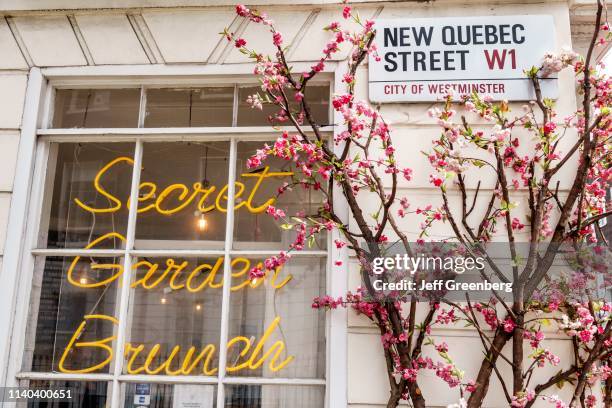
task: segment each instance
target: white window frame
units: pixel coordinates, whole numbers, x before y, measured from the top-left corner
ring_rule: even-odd
[[[32,67],[28,80],[15,178],[7,231],[7,241],[0,276],[0,309],[8,312],[0,314],[0,326],[7,330],[6,335],[0,336],[0,386],[19,386],[19,381],[29,379],[102,381],[111,383],[112,391],[107,406],[117,408],[122,406],[122,384],[130,382],[212,384],[217,385],[217,407],[224,406],[224,385],[235,384],[325,386],[325,406],[329,408],[347,407],[347,310],[339,309],[326,315],[326,379],[225,377],[226,347],[219,347],[219,374],[213,377],[199,376],[130,375],[122,374],[125,360],[116,354],[111,374],[80,374],[21,372],[35,256],[60,254],[70,256],[82,254],[83,250],[36,249],[38,230],[40,223],[49,143],[74,141],[76,135],[83,142],[125,141],[136,143],[131,190],[132,199],[126,237],[127,243],[125,253],[124,270],[129,270],[132,257],[144,252],[133,249],[136,209],[143,141],[159,140],[168,141],[194,140],[199,141],[230,140],[230,163],[235,164],[237,141],[268,140],[276,136],[279,131],[269,127],[166,128],[94,129],[48,129],[52,114],[55,87],[79,87],[88,88],[137,86],[196,86],[235,83],[256,84],[251,64],[200,66],[195,65],[173,66],[160,65],[67,67],[41,69]],[[348,276],[343,272],[332,273],[333,260],[342,260],[348,266],[348,249],[336,249],[332,242],[340,236],[335,230],[328,238],[328,251],[306,251],[298,256],[327,256],[327,292],[335,297],[346,293]],[[200,254],[231,256],[247,252],[232,250],[233,228],[233,211],[228,211],[224,251],[196,251]],[[329,63],[321,76],[339,91],[342,77],[346,71],[345,64]],[[221,344],[227,344],[228,330],[230,285],[223,285]],[[122,301],[118,312],[119,326],[115,349],[122,350],[125,342],[128,302]],[[348,223],[348,205],[336,188],[334,200],[344,221]],[[228,202],[233,202],[236,173],[232,164],[229,174]],[[224,262],[224,279],[228,283],[231,275],[230,262]],[[307,70],[313,63],[293,63],[295,71]],[[264,256],[278,251],[248,251],[248,255]],[[122,284],[122,300],[128,299],[129,285]],[[331,136],[344,130],[340,125],[326,131]],[[138,122],[141,127],[144,116],[142,103]],[[335,113],[334,122],[339,124],[340,116]],[[168,250],[159,250],[160,255],[169,254]],[[103,255],[109,251],[95,249]],[[148,256],[155,250],[147,250]]]

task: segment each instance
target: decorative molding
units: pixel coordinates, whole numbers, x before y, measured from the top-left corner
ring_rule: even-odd
[[[219,41],[209,56],[207,60],[207,64],[216,64],[223,63],[226,58],[228,57],[234,46],[224,38],[220,37]],[[231,23],[228,28],[229,31],[234,33],[239,37],[243,35],[250,21],[242,17],[236,16]]]
[[[286,55],[287,59],[291,60],[298,46],[304,37],[309,28],[310,28],[316,19],[321,10],[322,9],[314,9],[306,19],[289,45]]]
[[[13,37],[14,38],[21,53],[29,68],[33,67],[35,65],[31,56],[30,55],[28,50],[18,30],[12,17],[7,16],[5,19]]]
[[[145,20],[141,14],[134,14],[128,13],[127,17],[149,61],[153,64],[165,63],[164,58]]]
[[[66,16],[71,26],[84,57],[88,65],[96,65],[95,61],[88,46],[84,37],[79,27],[75,17],[73,14],[71,14]]]

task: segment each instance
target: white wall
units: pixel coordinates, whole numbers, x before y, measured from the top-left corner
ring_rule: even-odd
[[[0,264],[4,251],[9,211],[20,135],[21,121],[24,105],[26,86],[28,75],[28,67],[11,33],[6,22],[3,18],[0,22]]]

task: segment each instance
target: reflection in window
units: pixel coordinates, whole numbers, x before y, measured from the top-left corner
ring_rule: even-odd
[[[140,179],[140,197],[136,231],[136,247],[141,249],[156,248],[168,249],[180,243],[182,249],[190,248],[197,249],[223,248],[224,244],[227,200],[229,142],[213,142],[207,143],[185,142],[183,143],[145,143],[143,151],[143,167]]]
[[[109,356],[106,350],[100,347],[77,347],[71,340],[80,342],[95,341],[112,337],[115,329],[112,319],[116,316],[116,290],[123,260],[118,258],[62,257],[36,258],[36,264],[33,280],[32,298],[37,300],[31,305],[26,348],[27,352],[24,361],[24,371],[57,371],[72,372],[93,367],[106,360]],[[88,372],[110,372],[110,361],[98,369],[93,369]],[[86,315],[96,315],[108,317],[85,319]]]
[[[167,258],[143,258],[136,260],[133,266],[132,279],[133,294],[130,320],[132,324],[130,331],[129,341],[134,348],[144,344],[144,349],[140,352],[127,355],[128,363],[125,367],[127,373],[147,373],[141,371],[146,359],[150,355],[154,356],[149,367],[151,371],[158,370],[166,361],[170,362],[167,369],[161,369],[159,374],[163,375],[178,369],[187,361],[190,367],[179,374],[186,375],[215,375],[218,364],[219,335],[221,324],[222,285],[223,277],[223,257],[206,259],[169,257]],[[201,352],[207,356],[201,362],[192,365]],[[159,345],[158,353],[151,352],[155,345]],[[188,357],[192,347],[196,353]]]
[[[262,142],[246,142],[238,144],[236,168],[237,181],[245,186],[243,195],[236,192],[236,199],[237,205],[245,204],[241,209],[235,212],[234,249],[285,249],[295,240],[295,231],[283,229],[279,226],[288,221],[281,219],[277,221],[264,211],[271,204],[284,210],[288,216],[295,215],[302,210],[306,215],[315,214],[322,201],[322,195],[298,185],[292,186],[290,191],[278,196],[278,189],[286,183],[292,184],[293,162],[271,157],[266,160],[265,166],[255,169],[248,169],[246,163],[256,150],[262,147]],[[325,248],[326,242],[325,234],[319,234],[316,243],[316,247],[306,249],[316,250]]]
[[[271,123],[277,125],[292,125],[289,123],[280,123],[276,120],[269,120],[277,114],[279,109],[276,105],[268,104],[263,104],[263,109],[252,108],[246,99],[250,96],[258,93],[263,99],[264,93],[259,85],[252,87],[240,87],[238,94],[239,99],[238,104],[238,126],[269,126]],[[330,91],[328,85],[311,85],[307,86],[305,95],[308,101],[312,116],[321,127],[329,124],[329,105]],[[292,91],[287,96],[290,102],[292,110],[298,111],[299,107],[295,100]]]
[[[128,383],[123,386],[125,391],[124,408],[137,408],[145,406],[148,408],[163,408],[186,407],[211,408],[216,407],[216,385],[168,384],[134,383]]]
[[[276,366],[290,357],[290,362],[280,369],[276,370],[266,361],[255,371],[228,371],[228,375],[240,376],[244,375],[253,376],[295,378],[324,378],[325,368],[325,316],[321,313],[313,313],[310,306],[314,297],[323,295],[325,291],[325,259],[293,258],[278,271],[268,271],[266,277],[232,293],[231,300],[229,337],[242,336],[251,339],[255,343],[267,334],[266,347],[272,347],[277,341],[284,346],[275,346],[282,350],[276,362]],[[236,350],[228,350],[228,365],[239,366],[245,361]],[[250,266],[262,261],[250,261]]]
[[[51,144],[45,195],[51,214],[44,214],[41,231],[48,231],[39,243],[39,247],[58,248],[85,248],[91,244],[91,248],[122,248],[123,244],[121,237],[125,237],[127,226],[127,200],[130,194],[134,144],[61,143],[63,144]],[[114,233],[119,235],[106,235]]]
[[[145,88],[144,127],[201,127],[289,125],[289,123],[282,123],[275,117],[278,112],[276,105],[264,104],[262,110],[252,108],[246,101],[249,96],[258,93],[264,98],[265,94],[259,86],[213,86],[198,88]],[[52,128],[132,128],[139,127],[139,117],[141,98],[141,88],[127,89],[56,89]],[[320,127],[330,125],[330,88],[328,84],[309,84],[304,91],[312,116]],[[294,97],[294,92],[287,89],[287,96],[293,113],[300,116],[301,107]],[[233,123],[235,113],[238,123]],[[237,102],[236,112],[233,102]]]
[[[56,94],[52,127],[57,128],[122,128],[137,127],[141,92],[139,88],[130,89],[57,89]]]
[[[147,89],[145,127],[193,127],[216,126],[232,126],[232,114],[234,91],[234,87],[209,87],[205,88],[185,89],[164,88],[160,89]]]
[[[324,407],[324,387],[310,386],[287,386],[265,385],[227,385],[225,388],[225,408],[313,408]]]

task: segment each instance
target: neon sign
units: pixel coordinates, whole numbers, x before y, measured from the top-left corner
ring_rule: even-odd
[[[217,372],[218,368],[210,366],[216,350],[216,345],[209,344],[201,348],[199,352],[193,346],[188,349],[181,362],[178,358],[181,351],[181,346],[175,345],[167,358],[156,367],[151,366],[158,358],[161,347],[159,343],[154,344],[147,353],[143,353],[146,345],[125,343],[124,356],[127,360],[126,369],[127,374],[139,374],[144,373],[152,375],[163,373],[167,375],[188,375],[193,373],[199,365],[202,375],[213,375]],[[96,320],[108,321],[117,326],[119,322],[115,317],[104,315],[86,315],[72,337],[63,353],[58,365],[61,372],[66,373],[89,373],[103,369],[110,364],[114,357],[114,353],[110,344],[116,339],[116,335],[92,341],[78,341],[84,333],[88,322]],[[280,322],[280,317],[276,317],[257,342],[243,336],[237,336],[228,341],[227,346],[228,353],[235,348],[239,351],[239,356],[245,361],[226,366],[227,372],[237,372],[245,369],[256,370],[268,361],[268,368],[273,372],[279,371],[293,360],[294,356],[282,357],[286,347],[283,341],[277,341],[267,347],[268,340]],[[107,358],[88,367],[80,368],[67,368],[67,360],[69,356],[78,355],[78,351],[92,348],[104,350]],[[138,366],[137,359],[142,354],[146,360]]]
[[[208,199],[217,191],[217,185],[203,186],[201,182],[196,182],[190,187],[182,183],[171,184],[164,188],[159,195],[155,198],[158,188],[157,184],[150,182],[140,182],[138,200],[139,204],[138,213],[143,213],[153,210],[164,215],[171,215],[179,212],[187,207],[200,195],[197,205],[198,211],[204,213],[216,210],[227,213],[227,208],[222,205],[222,201],[227,201],[227,195],[228,185],[223,186],[217,193],[213,203],[207,204]],[[93,184],[95,190],[112,203],[108,208],[94,208],[84,203],[78,198],[73,199],[75,203],[84,210],[91,213],[111,213],[119,211],[123,206],[121,199],[106,191],[100,182],[106,172],[118,164],[124,162],[132,166],[134,162],[130,157],[120,157],[113,160],[101,168],[95,176]],[[294,172],[270,172],[267,165],[261,172],[253,173],[243,173],[240,177],[256,179],[255,183],[246,200],[241,200],[233,207],[236,211],[245,206],[249,212],[255,214],[263,212],[276,201],[274,197],[270,198],[260,205],[256,205],[253,201],[264,180],[276,177],[287,177],[292,176]],[[239,200],[247,188],[243,182],[235,181],[235,198]],[[164,208],[164,204],[169,201],[176,201],[180,203],[172,208]],[[129,209],[130,199],[127,198],[125,208]],[[140,203],[149,203],[141,207]]]
[[[164,287],[196,293],[206,289],[220,289],[224,284],[222,269],[225,257],[220,256],[213,262],[190,266],[189,261],[178,261],[173,258],[166,258],[164,262],[138,261],[132,265],[132,271],[145,270],[144,274],[130,284],[130,288],[152,290],[164,283]],[[126,361],[126,371],[130,374],[146,374],[189,375],[197,370],[204,375],[213,375],[218,371],[218,367],[212,367],[217,345],[208,344],[197,350],[195,346],[189,347],[181,360],[181,346],[177,345],[172,348],[164,361],[153,367],[153,362],[161,359],[161,343],[153,344],[148,350],[145,344],[126,343],[122,354]],[[190,187],[181,183],[169,184],[157,196],[158,184],[146,181],[139,184],[138,213],[153,211],[163,215],[174,215],[197,201],[197,210],[204,213],[216,210],[227,213],[227,184],[219,189],[213,185],[205,186],[197,181]],[[85,315],[63,352],[58,364],[59,371],[65,373],[89,373],[101,370],[108,366],[114,358],[112,342],[116,340],[116,335],[90,341],[80,341],[90,322],[109,322],[114,326],[120,323],[115,317],[101,314]],[[274,372],[281,370],[293,360],[294,356],[286,356],[286,344],[280,340],[268,345],[271,336],[280,324],[280,317],[276,317],[268,326],[259,340],[238,336],[228,340],[226,345],[228,352],[237,351],[241,361],[226,366],[227,373],[258,369],[267,362],[269,369]],[[234,292],[243,289],[254,289],[267,282],[275,291],[284,287],[294,278],[290,274],[279,282],[280,267],[256,282],[249,279],[248,272],[253,265],[250,259],[239,257],[231,261],[231,277],[240,281],[230,287],[230,291]],[[114,213],[130,206],[130,198],[123,202],[104,188],[102,181],[105,174],[115,166],[123,163],[133,166],[135,161],[128,157],[118,157],[102,167],[94,177],[93,186],[97,192],[108,200],[109,207],[95,208],[84,203],[78,198],[74,199],[75,204],[85,211],[92,213]],[[90,269],[94,271],[108,271],[104,278],[93,282],[84,275],[75,278],[75,269],[82,256],[75,256],[67,269],[67,280],[73,286],[85,289],[103,287],[113,283],[125,273],[122,263],[90,263]],[[272,196],[259,205],[254,203],[255,196],[264,181],[270,178],[292,176],[293,172],[270,172],[266,166],[260,173],[244,173],[240,177],[255,178],[255,183],[246,198],[235,203],[234,210],[245,208],[252,214],[262,213],[277,200]],[[87,367],[76,368],[68,360],[76,360],[80,352],[93,349],[102,350],[106,358]],[[125,237],[116,232],[109,232],[90,242],[84,249],[92,249],[106,240],[117,239],[122,242],[126,241]],[[235,198],[241,198],[247,189],[244,183],[235,181]],[[139,357],[144,357],[144,362],[139,364]]]
[[[190,266],[188,261],[178,262],[173,258],[166,258],[165,263],[165,269],[161,274],[157,273],[160,268],[160,263],[155,263],[145,260],[140,260],[132,265],[132,270],[137,271],[142,267],[148,269],[143,277],[131,283],[132,288],[140,287],[147,290],[156,289],[162,282],[167,281],[170,288],[174,290],[185,289],[192,293],[200,292],[206,288],[217,289],[223,286],[223,276],[217,278],[225,257],[219,256],[213,264],[202,263],[196,266],[189,272],[184,271]],[[103,264],[91,263],[90,268],[97,271],[103,270],[112,271],[111,275],[102,280],[90,282],[88,278],[85,283],[80,280],[85,275],[75,276],[75,269],[82,256],[75,256],[72,261],[67,271],[67,281],[75,287],[86,288],[93,288],[102,287],[115,281],[124,273],[123,263],[107,263]],[[231,286],[231,291],[237,291],[246,287],[253,288],[259,287],[269,277],[255,281],[249,280],[248,273],[252,266],[251,260],[240,257],[231,260],[232,274],[232,279],[243,279],[239,283]],[[290,273],[282,282],[277,282],[281,268],[277,268],[269,278],[271,286],[275,289],[283,288],[293,277]],[[91,249],[101,242],[108,239],[118,239],[124,243],[125,237],[118,233],[110,232],[89,243],[84,249]],[[208,272],[204,279],[198,282],[198,278]]]

